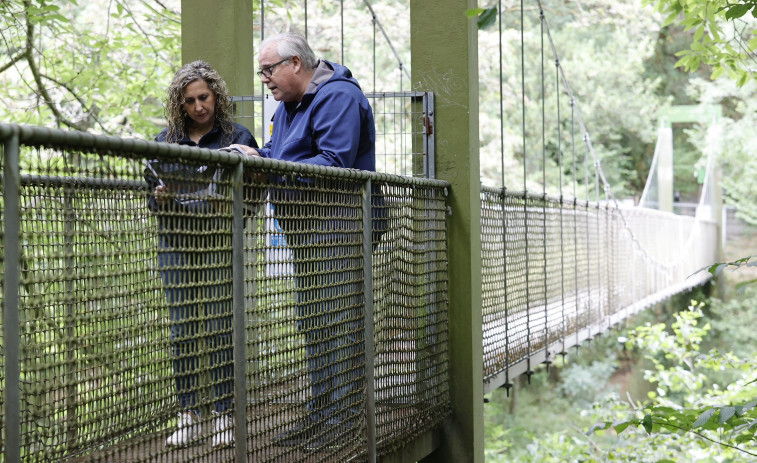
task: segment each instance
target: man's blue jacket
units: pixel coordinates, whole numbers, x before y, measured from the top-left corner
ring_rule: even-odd
[[[281,103],[275,112],[271,139],[264,147],[258,150],[261,156],[281,160],[319,165],[375,171],[375,126],[371,107],[356,80],[349,69],[339,64],[321,60],[312,80],[301,102]]]

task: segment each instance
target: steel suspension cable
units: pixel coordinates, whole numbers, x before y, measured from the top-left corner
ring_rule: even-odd
[[[527,173],[526,138],[525,119],[526,121],[525,96],[525,44],[524,31],[525,27],[524,18],[524,5],[523,0],[520,0],[520,6],[521,28],[521,56],[522,100],[522,111],[523,115],[522,124],[523,150],[523,178],[524,198],[523,202],[524,240],[525,254],[528,255],[529,248],[528,217]],[[531,303],[529,277],[529,259],[525,259],[525,277],[526,299],[526,320],[527,342],[526,360],[527,364],[525,375],[527,375],[529,383],[533,372],[531,366],[531,334],[530,311]]]
[[[508,304],[507,281],[506,277],[507,273],[507,264],[506,241],[507,230],[506,211],[506,194],[504,160],[504,124],[503,67],[502,32],[502,11],[501,0],[498,0],[498,21],[499,33],[498,40],[499,62],[499,89],[500,123],[500,160],[502,189],[500,197],[501,201],[502,221],[502,260],[504,284],[504,289],[503,293],[504,297],[503,303],[505,319],[505,364],[510,366],[509,337],[509,323]],[[504,385],[508,398],[512,385],[509,374],[509,368],[505,368],[505,381]]]
[[[265,37],[265,0],[260,1],[261,35],[261,44]],[[257,79],[260,81],[260,87],[261,91],[260,93],[262,101],[261,102],[261,118],[265,115],[264,105],[265,107],[264,99],[266,87],[262,80]],[[265,138],[266,123],[264,120],[261,124],[261,143]],[[253,118],[253,122],[257,118]],[[254,102],[253,107],[254,109]]]
[[[614,205],[620,216],[624,229],[628,231],[633,244],[642,254],[645,261],[663,268],[668,272],[680,264],[676,263],[670,264],[658,260],[651,256],[647,249],[640,242],[628,223],[608,182],[594,150],[585,125],[580,113],[580,109],[575,103],[575,99],[571,89],[570,84],[565,74],[564,68],[560,66],[560,71],[561,79],[568,95],[574,103],[577,121],[584,135],[584,141],[586,148],[595,161],[596,172],[609,194],[609,199]],[[548,23],[545,18],[545,28],[554,56],[558,56],[554,42],[550,32]],[[537,0],[537,1],[541,7],[541,1]],[[588,201],[588,188],[586,195]]]
[[[570,99],[571,115],[571,140],[573,176],[573,224],[574,230],[573,235],[574,241],[573,245],[574,255],[574,268],[578,269],[578,262],[577,217],[577,165],[575,149],[575,100],[571,95]],[[578,326],[579,314],[579,308],[581,299],[578,290],[579,286],[578,281],[578,272],[574,271],[574,290],[576,299],[575,304],[575,314],[576,326]],[[575,345],[577,350],[579,345],[579,330],[576,328],[576,340]]]
[[[527,173],[526,168],[526,156],[527,152],[526,141],[526,118],[525,89],[525,53],[524,46],[525,48],[524,29],[525,28],[524,21],[524,13],[523,0],[520,1],[521,45],[521,87],[522,131],[523,163],[523,188],[524,194],[527,190],[527,183],[526,177]]]
[[[373,33],[372,43],[373,47],[373,57],[372,55],[373,63],[372,67],[373,71],[373,92],[377,92],[376,83],[376,77],[377,73],[376,64],[376,37],[377,19],[374,13],[373,15],[372,13]]]
[[[559,189],[560,215],[560,260],[561,266],[560,271],[561,279],[561,330],[562,348],[560,354],[565,355],[566,333],[565,294],[565,264],[564,241],[564,222],[563,181],[562,177],[563,173],[561,118],[560,101],[559,58],[555,58],[555,67],[556,75],[555,80],[557,115],[557,145]]]
[[[402,71],[404,71],[408,79],[411,80],[411,77],[398,53],[394,47],[389,37],[383,27],[371,5],[368,0],[363,0],[363,2],[369,10],[372,16],[374,23],[380,30],[386,41],[396,58],[399,66]],[[375,39],[374,41],[374,48],[375,46]]]
[[[542,136],[542,238],[543,260],[542,273],[544,280],[543,288],[544,306],[544,316],[545,346],[548,346],[549,334],[549,330],[547,321],[549,318],[548,314],[547,269],[547,254],[546,249],[547,245],[546,220],[546,199],[547,195],[546,186],[546,94],[544,56],[544,12],[540,9],[539,13],[540,23],[540,34],[541,40],[540,49],[541,61],[540,65],[541,77]],[[545,363],[548,367],[551,362],[549,359],[549,352],[547,349]]]
[[[591,253],[590,255],[591,242],[587,235],[586,240],[586,252],[587,298],[587,305],[589,309],[588,315],[589,319],[587,324],[588,334],[587,340],[592,340],[591,328],[592,316],[592,302],[591,279]],[[586,141],[588,138],[588,132],[584,132],[584,176],[587,204],[589,200],[588,162],[588,145]],[[589,213],[588,209],[585,218],[585,222],[586,230],[589,230]]]

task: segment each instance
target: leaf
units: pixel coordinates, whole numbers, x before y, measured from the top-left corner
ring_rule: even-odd
[[[589,435],[593,433],[598,430],[604,430],[610,427],[613,424],[610,422],[602,422],[600,423],[594,424],[587,432],[586,434]]]
[[[695,56],[691,61],[689,64],[689,70],[694,71],[695,71],[699,68],[700,64],[700,58],[697,56]]]
[[[486,11],[485,9],[481,8],[473,8],[475,9],[470,9],[466,10],[466,15],[468,18],[472,18],[478,16],[479,16]]]
[[[684,56],[684,57],[680,59],[676,62],[674,66],[677,67],[685,67],[687,62],[690,60],[689,56]],[[713,273],[712,268],[717,266],[712,266],[706,269],[711,273]]]
[[[718,263],[714,265],[713,265],[708,268],[709,274],[710,272],[713,276],[717,276],[729,265],[726,263]]]
[[[664,21],[662,25],[663,28],[670,25],[671,24],[677,19],[679,13],[680,12],[676,11],[672,13],[671,13]]]
[[[711,80],[715,80],[719,77],[724,73],[724,68],[721,66],[716,66],[713,71],[711,75]]]
[[[650,414],[646,414],[648,415],[645,415],[642,421],[642,424],[647,433],[647,434],[651,434],[653,428],[652,417]]]
[[[734,440],[736,443],[741,444],[751,441],[754,437],[754,434],[750,434],[746,433],[748,434],[742,434],[736,437]]]
[[[730,7],[726,13],[725,16],[726,19],[734,19],[739,18],[745,15],[754,5],[748,4],[738,4]]]
[[[741,412],[742,414],[747,412],[756,406],[757,406],[757,401],[753,401],[746,404],[741,407]],[[748,385],[756,381],[754,380],[749,383],[747,383]]]
[[[716,413],[717,409],[711,408],[702,413],[692,425],[692,429],[702,426],[707,423],[712,416]]]
[[[724,407],[720,410],[720,414],[719,421],[721,426],[725,424],[729,419],[733,417],[736,412],[736,411],[735,407]]]
[[[704,33],[704,28],[705,27],[701,26],[696,29],[693,40],[696,41],[700,41]]]
[[[740,71],[740,76],[736,83],[738,85],[737,86],[741,87],[751,80],[750,75],[743,71]]]
[[[623,422],[616,424],[614,427],[615,432],[619,435],[620,434],[632,424],[631,422]]]
[[[490,7],[485,10],[479,17],[478,22],[478,28],[481,30],[486,29],[496,23],[497,17],[497,11],[496,7]]]

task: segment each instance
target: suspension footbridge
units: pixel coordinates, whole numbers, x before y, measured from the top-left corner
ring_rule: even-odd
[[[551,44],[547,19],[540,7],[535,14],[546,44],[541,50],[556,64],[558,164],[571,165],[573,174],[550,192],[546,180],[535,189],[528,175],[530,161],[539,164],[546,179],[547,145],[523,131],[523,153],[538,145],[536,158],[524,156],[522,185],[504,184],[492,187],[479,184],[476,25],[463,15],[467,2],[443,0],[432,13],[412,1],[409,29],[412,38],[410,72],[370,2],[341,3],[336,17],[364,13],[377,55],[389,56],[399,89],[366,88],[376,116],[380,173],[314,167],[131,139],[1,123],[3,244],[2,351],[3,461],[284,461],[483,461],[483,395],[598,334],[647,307],[708,280],[709,274],[698,270],[717,261],[720,235],[716,205],[703,200],[696,217],[631,206],[614,196],[593,147],[557,48]],[[181,282],[197,290],[197,304],[214,303],[231,313],[234,356],[224,361],[234,369],[233,447],[215,448],[210,444],[216,351],[204,328],[195,334],[200,354],[197,389],[203,436],[194,446],[176,449],[163,446],[180,410],[174,396],[169,309],[157,264],[158,220],[145,204],[149,193],[143,178],[144,160],[157,158],[191,166],[215,164],[225,172],[219,193],[208,199],[214,207],[191,218],[204,220],[209,247],[189,246],[198,268],[207,270],[207,280]],[[276,436],[304,417],[311,388],[306,362],[307,341],[298,328],[296,279],[309,271],[292,265],[292,243],[286,243],[270,204],[284,198],[311,209],[297,218],[318,225],[319,239],[309,244],[325,255],[338,248],[340,266],[322,271],[338,292],[317,291],[332,304],[358,309],[362,354],[350,353],[361,395],[350,398],[362,417],[345,429],[338,423],[323,423],[318,432],[328,442],[318,447],[277,445]],[[237,93],[235,118],[265,132],[264,95]],[[297,192],[272,181],[251,181],[248,172],[305,179]],[[261,27],[237,33],[259,44],[269,12],[262,1],[260,13],[248,11]],[[372,232],[376,206],[383,209],[387,229],[378,241]],[[184,12],[187,27],[206,20],[207,10]],[[703,184],[703,198],[714,198],[715,182]],[[213,314],[199,311],[200,327],[213,323]],[[351,65],[342,29],[340,57]],[[213,41],[189,44],[206,53]],[[314,30],[312,6],[303,29]],[[529,101],[544,102],[549,96],[541,92]],[[237,10],[220,8],[216,15],[236,14]],[[526,118],[526,86],[521,104]],[[231,2],[249,11],[248,2]]]

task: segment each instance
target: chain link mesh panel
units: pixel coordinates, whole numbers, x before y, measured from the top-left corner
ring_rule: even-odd
[[[369,459],[367,408],[374,405],[378,454],[387,454],[441,423],[450,413],[447,371],[446,183],[374,174],[367,192],[369,173],[302,166],[265,160],[244,160],[244,172],[238,169],[239,156],[205,150],[39,129],[24,134],[21,145],[20,255],[21,439],[17,444],[23,461],[209,461],[236,461],[240,445],[247,461],[363,461]],[[234,248],[234,204],[244,210],[243,249]],[[234,357],[233,335],[241,328],[245,339],[241,372]],[[365,279],[372,281],[373,311],[366,319]],[[242,253],[243,275],[233,273],[233,260]],[[243,412],[237,411],[239,383],[244,386]],[[366,323],[373,329],[373,343],[365,343]],[[374,366],[371,385],[365,368],[369,358]],[[234,298],[236,284],[243,285],[242,299]],[[244,324],[238,329],[235,312],[243,313]],[[3,344],[13,327],[3,326]],[[247,440],[232,442],[240,434]]]
[[[376,356],[375,361],[377,432],[379,455],[399,449],[403,444],[446,419],[450,409],[448,385],[446,380],[448,365],[448,295],[446,235],[446,203],[444,190],[389,183],[385,185],[384,195],[387,213],[387,232],[377,249],[374,260],[375,334]],[[403,436],[399,440],[392,436]]]
[[[714,242],[717,232],[716,224],[644,209],[618,209],[609,205],[601,205],[485,188],[482,192],[482,276],[484,373],[485,389],[490,390],[507,383],[511,378],[530,371],[535,364],[550,360],[554,355],[608,328],[645,307],[707,280],[709,273],[696,271],[716,260],[714,246],[701,246],[696,243]]]
[[[365,355],[373,355],[375,383],[372,387],[375,403],[379,454],[401,447],[418,434],[434,427],[447,417],[450,409],[446,383],[447,305],[445,202],[443,189],[391,183],[374,184],[372,206],[372,255],[374,352],[366,352],[363,336],[363,288],[364,276],[361,208],[362,182],[322,177],[282,175],[278,185],[269,184],[263,211],[250,220],[253,233],[247,235],[247,275],[248,320],[256,320],[248,332],[250,360],[248,399],[251,408],[250,461],[345,461],[364,458],[367,441],[365,416],[366,398]]]

